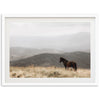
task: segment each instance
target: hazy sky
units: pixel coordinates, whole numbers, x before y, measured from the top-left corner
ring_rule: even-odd
[[[90,48],[90,23],[88,22],[36,22],[26,21],[28,22],[22,21],[11,21],[11,20],[6,22],[6,33],[9,34],[10,34],[10,46],[13,47],[27,47],[43,49],[44,48],[57,49],[67,51],[82,51],[89,50]]]

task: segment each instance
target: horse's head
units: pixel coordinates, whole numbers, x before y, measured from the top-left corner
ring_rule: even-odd
[[[62,57],[60,57],[60,62],[59,60],[60,63],[66,61],[67,62],[69,60],[67,60]]]
[[[60,64],[63,60],[62,56],[61,58],[60,56],[60,62],[59,60]]]

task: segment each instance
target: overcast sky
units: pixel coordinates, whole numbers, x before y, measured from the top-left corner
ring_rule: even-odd
[[[10,46],[13,47],[24,47],[33,48],[44,49],[42,48],[56,49],[63,50],[67,52],[68,51],[85,51],[90,49],[90,23],[88,22],[35,22],[31,21],[27,22],[23,21],[11,21],[11,20],[6,22],[6,33],[9,34],[10,34]]]

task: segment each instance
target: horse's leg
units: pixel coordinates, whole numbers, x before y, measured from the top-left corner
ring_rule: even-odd
[[[65,69],[66,71],[67,67],[64,63]]]
[[[66,65],[65,67],[65,71],[67,69]]]
[[[66,71],[67,68],[66,63],[65,65],[64,63],[65,69]]]
[[[72,65],[74,66],[73,67],[75,71],[77,71],[77,67],[76,63]]]

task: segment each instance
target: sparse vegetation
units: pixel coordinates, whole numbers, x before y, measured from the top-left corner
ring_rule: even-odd
[[[78,69],[77,72],[73,71],[72,69],[66,70],[64,69],[66,68],[56,67],[54,66],[50,67],[42,67],[40,66],[36,67],[32,66],[24,67],[19,67],[11,66],[10,69],[10,77],[13,78],[89,78],[90,76],[90,70],[88,69]]]

